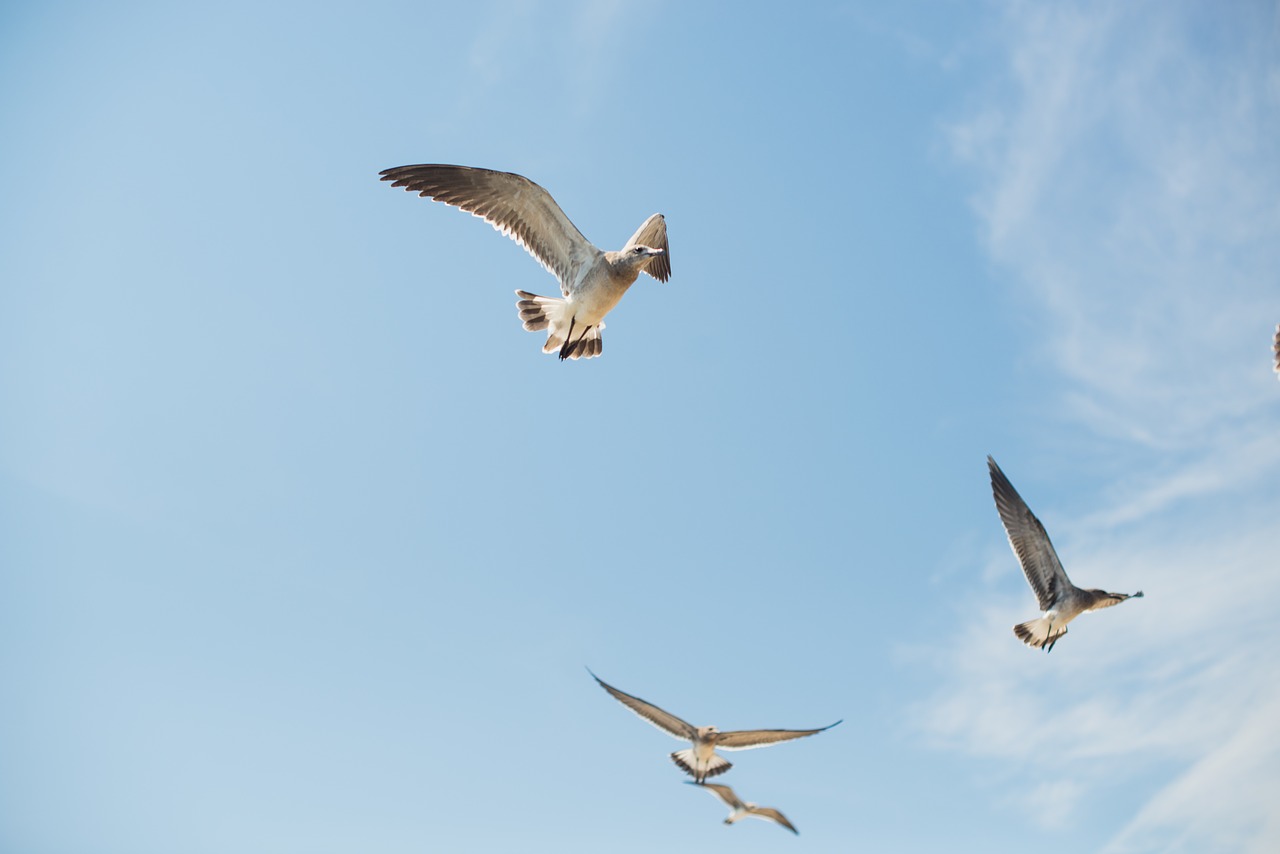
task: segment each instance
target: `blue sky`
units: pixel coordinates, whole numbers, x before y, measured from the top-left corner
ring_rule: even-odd
[[[446,4],[83,4],[9,3],[0,21],[0,681],[0,848],[33,854],[187,852],[872,850],[1272,851],[1280,840],[1280,678],[1272,604],[1280,594],[1280,389],[1269,365],[1280,307],[1280,13],[1269,3],[853,4],[496,3]],[[547,187],[590,240],[616,249],[651,212],[667,215],[674,276],[664,285],[643,277],[609,318],[603,358],[561,364],[518,326],[514,288],[554,294],[555,282],[518,248],[475,219],[378,183],[379,169],[424,161],[518,171]],[[984,455],[992,453],[1046,525],[1074,581],[1147,597],[1079,621],[1049,657],[1020,646],[1009,627],[1036,614],[991,502]],[[687,786],[665,755],[678,746],[601,692],[583,666],[622,689],[719,728],[842,726],[798,743],[729,756],[739,795],[784,810],[801,837],[756,822],[725,828],[721,806]]]

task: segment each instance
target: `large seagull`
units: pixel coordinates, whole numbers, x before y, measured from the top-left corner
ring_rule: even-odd
[[[1067,633],[1067,624],[1082,613],[1113,606],[1129,598],[1143,597],[1142,591],[1133,594],[1113,593],[1098,589],[1081,589],[1071,583],[1044,528],[991,456],[987,457],[995,503],[1012,548],[1037,599],[1043,614],[1040,618],[1016,625],[1013,632],[1026,645],[1051,651],[1057,640]]]
[[[835,726],[843,721],[838,721],[826,727],[807,730],[788,730],[774,729],[721,732],[714,726],[696,727],[648,702],[619,690],[607,684],[588,669],[594,679],[616,699],[646,721],[675,738],[692,743],[692,747],[671,753],[672,760],[699,783],[729,770],[732,764],[714,752],[717,748],[725,750],[740,750],[756,748],[813,735]]]
[[[519,174],[456,165],[424,164],[383,169],[380,180],[472,213],[517,242],[559,280],[562,298],[545,297],[517,289],[519,315],[526,331],[548,330],[543,353],[558,352],[560,360],[596,357],[602,353],[603,317],[613,309],[642,271],[664,283],[672,273],[665,219],[659,212],[649,217],[619,251],[602,251],[586,239],[545,189]]]

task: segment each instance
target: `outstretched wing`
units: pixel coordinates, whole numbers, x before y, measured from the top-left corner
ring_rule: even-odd
[[[588,668],[588,672],[606,691],[636,714],[659,729],[680,740],[693,741],[696,736],[696,729],[688,723],[679,718],[644,700],[621,691],[605,683]]]
[[[693,781],[684,781],[688,784],[705,789],[731,809],[735,810],[744,808],[744,804],[737,796],[731,787],[722,784],[708,783],[704,782],[700,783]]]
[[[459,208],[485,220],[501,233],[511,237],[560,280],[563,289],[573,282],[577,268],[600,253],[573,224],[548,192],[537,184],[517,174],[463,166],[436,164],[404,166],[383,170],[380,179],[412,192]]]
[[[727,750],[738,750],[753,749],[813,735],[838,725],[843,720],[839,720],[823,728],[807,730],[783,730],[779,729],[723,732],[718,734],[715,741],[716,748]]]
[[[671,274],[670,253],[665,218],[661,213],[655,213],[646,220],[629,240],[622,250],[624,254],[629,250],[638,245],[662,249],[662,254],[654,257],[644,271],[659,281],[667,282]]]
[[[748,810],[748,814],[752,816],[772,821],[784,827],[798,836],[798,831],[786,818],[781,812],[776,809],[769,807],[756,807]]]
[[[1041,611],[1049,610],[1063,592],[1072,587],[1044,527],[1014,488],[992,457],[987,456],[995,504],[1012,548],[1036,597]]]

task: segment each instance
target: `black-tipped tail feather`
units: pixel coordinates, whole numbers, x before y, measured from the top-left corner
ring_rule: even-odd
[[[701,783],[707,778],[716,776],[726,772],[733,766],[730,762],[719,755],[713,753],[705,769],[698,769],[693,749],[684,749],[670,754],[672,761],[685,772],[694,777],[696,782]]]
[[[547,330],[548,337],[542,348],[544,353],[557,353],[561,360],[568,359],[593,358],[602,354],[601,330],[605,327],[603,323],[584,328],[576,324],[572,316],[567,317],[568,304],[562,299],[541,296],[522,290],[514,291],[520,298],[516,304],[524,330],[533,331]]]
[[[1058,628],[1052,625],[1048,618],[1043,617],[1013,626],[1013,632],[1024,644],[1034,648],[1042,648],[1047,652],[1051,650],[1058,640],[1067,633],[1068,629],[1064,626]]]
[[[539,302],[540,298],[534,294],[518,289],[515,293],[522,298],[517,303],[519,315],[525,330],[530,331],[539,331],[547,328],[550,322],[543,304]]]
[[[581,336],[577,336],[571,341],[566,340],[559,352],[559,358],[562,360],[566,359],[591,358],[598,356],[602,353],[602,341],[597,327],[590,327]]]

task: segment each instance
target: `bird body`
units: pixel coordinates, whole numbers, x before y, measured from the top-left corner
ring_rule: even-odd
[[[672,737],[691,742],[691,747],[671,753],[671,760],[701,784],[705,779],[727,772],[733,765],[714,751],[752,749],[812,735],[836,726],[841,720],[822,728],[807,730],[754,730],[721,732],[714,726],[696,727],[648,702],[606,684],[587,669],[602,688],[640,717]]]
[[[517,289],[519,315],[526,331],[548,330],[543,352],[558,352],[561,359],[593,358],[602,352],[603,318],[614,308],[642,271],[663,282],[671,275],[665,217],[655,213],[642,224],[620,251],[603,251],[587,241],[547,191],[527,178],[513,173],[444,164],[421,164],[382,170],[381,180],[472,213],[517,242],[559,280],[562,297],[546,297]]]
[[[674,752],[670,756],[676,765],[700,782],[708,777],[713,777],[728,771],[732,766],[729,761],[715,753],[716,741],[719,733],[714,726],[696,727],[696,733],[692,739],[692,747]]]
[[[1041,617],[1014,626],[1013,632],[1025,644],[1049,652],[1060,638],[1067,633],[1067,625],[1080,614],[1112,606],[1129,598],[1143,597],[1142,590],[1134,594],[1113,593],[1098,589],[1084,589],[1077,587],[1070,581],[1042,524],[1029,508],[991,456],[987,457],[995,503],[1012,548],[1037,599],[1043,613]]]
[[[744,818],[752,817],[774,822],[798,835],[798,831],[780,811],[771,807],[761,807],[755,803],[741,801],[732,788],[726,785],[710,783],[685,782],[690,785],[696,785],[706,790],[730,808],[730,814],[723,822],[729,826]]]

